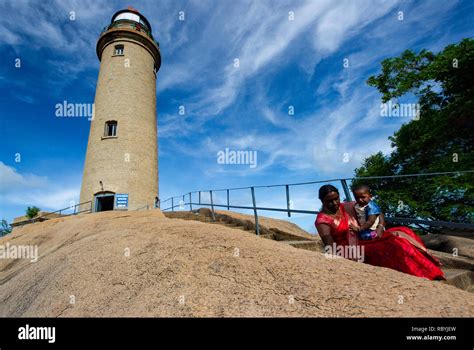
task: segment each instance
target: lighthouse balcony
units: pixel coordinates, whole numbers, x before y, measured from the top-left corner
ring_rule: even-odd
[[[159,47],[159,43],[154,39],[152,34],[150,30],[148,30],[146,26],[142,24],[132,20],[119,20],[113,22],[109,25],[104,28],[101,33],[101,36],[106,32],[110,30],[119,29],[134,30],[146,35],[147,36]]]

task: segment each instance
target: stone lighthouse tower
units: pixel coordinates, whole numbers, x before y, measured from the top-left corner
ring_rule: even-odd
[[[158,193],[158,164],[156,98],[156,75],[162,63],[158,43],[154,40],[150,24],[146,18],[135,9],[129,8],[117,12],[112,17],[111,22],[100,35],[96,48],[97,54],[100,61],[100,68],[95,97],[95,107],[89,135],[80,198],[81,203],[92,201],[92,211],[98,211],[121,209],[131,210],[153,203]]]

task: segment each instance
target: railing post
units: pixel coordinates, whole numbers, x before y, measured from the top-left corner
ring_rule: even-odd
[[[199,205],[201,205],[201,191],[199,191],[199,195],[198,198],[199,196],[198,201]]]
[[[230,198],[229,193],[229,189],[227,189],[227,210],[230,210],[230,207],[229,196]]]
[[[350,202],[352,200],[351,198],[351,194],[349,188],[345,179],[342,179],[341,182],[344,192],[345,196],[345,200],[346,202]]]
[[[189,201],[190,211],[192,211],[192,196],[190,191],[189,196]]]
[[[73,215],[76,215],[76,206],[78,205],[74,205],[74,211]]]
[[[257,235],[260,235],[259,229],[258,216],[256,207],[255,192],[254,187],[251,187],[252,200],[254,213],[255,223],[255,230]]]
[[[174,199],[175,198],[171,197],[172,211],[174,211]]]
[[[289,186],[290,185],[285,185],[286,189],[286,197],[287,209],[287,213],[288,217],[291,217],[290,204]]]
[[[217,220],[215,218],[214,207],[213,202],[213,198],[212,189],[210,192],[211,208],[211,212],[213,221]]]

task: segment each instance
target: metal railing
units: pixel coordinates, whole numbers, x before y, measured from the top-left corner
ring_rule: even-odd
[[[61,217],[80,214],[81,213],[92,213],[92,201],[88,201],[81,203],[77,204],[51,212],[49,212],[43,215],[34,217],[30,219],[15,223],[10,224],[11,227],[19,226],[40,221],[44,221],[53,217]],[[81,210],[81,206],[87,206],[87,209]],[[73,209],[71,213],[64,213],[67,211]]]
[[[155,40],[151,32],[144,25],[131,20],[122,19],[114,22],[104,27],[102,31],[101,30],[101,35],[110,29],[115,28],[122,28],[133,29],[137,31],[145,34],[155,42],[158,47],[159,47],[159,43]]]
[[[352,177],[284,184],[264,185],[200,191],[189,192],[179,196],[174,196],[162,201],[159,201],[157,206],[151,204],[142,207],[136,210],[148,209],[158,207],[163,211],[175,211],[176,208],[184,209],[187,205],[192,212],[193,206],[203,206],[210,207],[213,220],[215,220],[215,208],[239,209],[252,210],[254,215],[256,235],[259,235],[258,215],[258,211],[264,211],[285,212],[289,218],[292,213],[316,215],[320,211],[291,208],[290,193],[291,187],[335,182],[340,182],[342,187],[345,201],[352,201],[352,194],[347,181],[387,179],[405,178],[414,177],[424,177],[450,175],[458,175],[470,173],[474,173],[474,169],[470,171],[448,172],[429,173],[385,176]],[[286,202],[286,208],[265,207],[257,206],[257,202],[255,193],[255,189],[260,188],[277,188],[280,187],[285,188]],[[416,218],[406,218],[385,216],[386,221],[390,223],[407,224],[414,224],[422,228],[422,225],[474,230],[474,224],[466,223],[456,223],[444,221],[428,220]],[[230,192],[238,190],[250,190],[252,201],[252,205],[232,205],[230,202]],[[214,194],[217,192],[226,192],[226,204],[218,204],[214,203]],[[209,193],[210,203],[203,203],[201,199],[203,193]],[[193,203],[193,194],[198,195],[198,201]],[[171,202],[169,207],[163,208],[163,203]],[[174,202],[178,197],[181,201],[178,205]]]

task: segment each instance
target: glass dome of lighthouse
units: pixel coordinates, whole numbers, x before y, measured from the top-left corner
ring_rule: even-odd
[[[129,8],[116,12],[113,16],[111,22],[111,24],[122,21],[131,21],[143,26],[144,28],[145,29],[151,33],[152,31],[151,27],[147,19],[142,15],[137,10],[132,7],[127,7]]]

